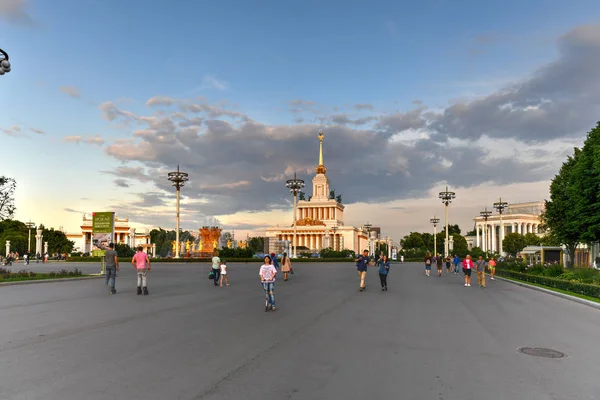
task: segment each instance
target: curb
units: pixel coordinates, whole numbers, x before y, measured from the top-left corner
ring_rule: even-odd
[[[598,303],[577,297],[547,289],[535,286],[515,280],[510,279],[501,277],[496,274],[496,279],[511,283],[517,285],[531,289],[548,294],[565,299],[585,305],[590,307],[595,308],[600,310],[600,303]]]
[[[12,282],[1,282],[0,287],[3,286],[24,285],[31,284],[39,284],[44,283],[74,281],[94,279],[102,278],[105,276],[103,275],[99,276],[88,276],[84,277],[66,278],[47,279],[35,280],[16,281]]]

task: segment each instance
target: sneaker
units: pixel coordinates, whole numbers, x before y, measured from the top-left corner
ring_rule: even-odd
[[[142,294],[142,290],[141,287],[137,287],[137,295],[141,295]]]
[[[272,306],[271,309],[271,311],[276,311],[276,307],[274,306]]]
[[[387,285],[385,288],[385,291],[388,291]]]
[[[385,288],[382,288],[381,290],[382,292],[385,291]]]
[[[464,286],[467,287],[469,285],[465,283]]]
[[[491,277],[491,280],[495,280],[495,278],[493,277]]]
[[[469,288],[471,285],[472,284],[468,284]]]
[[[116,294],[117,291],[116,290],[113,286],[110,291],[111,294]]]
[[[143,293],[144,295],[148,295],[149,293],[147,287],[144,287],[143,289]]]

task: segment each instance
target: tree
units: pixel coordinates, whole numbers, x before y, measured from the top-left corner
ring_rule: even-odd
[[[422,234],[417,232],[411,232],[410,234],[404,237],[401,241],[402,248],[406,250],[420,250],[426,248],[425,244],[422,237]]]
[[[525,238],[526,246],[540,246],[541,244],[541,238],[537,235],[533,233],[528,233],[523,237]]]
[[[453,248],[450,253],[457,254],[460,258],[465,257],[467,253],[469,253],[467,241],[466,240],[462,235],[458,234],[453,234]]]
[[[265,238],[263,237],[251,237],[247,242],[247,247],[250,251],[251,249],[252,254],[263,253],[265,250]]]
[[[0,176],[0,221],[11,219],[15,212],[16,208],[14,204],[14,194],[16,190],[16,183],[15,179],[4,176]]]
[[[581,194],[577,192],[578,189],[576,180],[577,174],[582,172],[577,170],[578,164],[581,157],[581,150],[575,147],[573,156],[569,156],[567,160],[563,164],[559,172],[552,181],[550,187],[550,200],[545,200],[545,209],[541,216],[542,228],[549,230],[552,239],[564,245],[569,256],[567,267],[571,267],[575,258],[575,251],[582,238],[582,232],[585,227],[585,219],[588,215],[582,215],[583,211],[582,208],[586,208],[584,200],[579,198]]]
[[[131,248],[128,244],[119,243],[115,243],[115,251],[117,251],[119,257],[133,257],[135,254],[135,249]]]
[[[449,235],[460,234],[461,234],[461,230],[458,224],[454,224],[454,225],[449,224],[448,228],[449,234]],[[445,229],[446,231],[445,225],[440,232],[440,233],[444,233],[444,238],[445,236]]]
[[[515,232],[506,235],[502,241],[503,249],[505,252],[514,256],[521,251],[526,247],[526,241],[525,236]]]
[[[52,229],[43,229],[43,240],[48,243],[48,254],[57,253],[70,253],[73,251],[74,243],[73,241],[68,240],[64,232]]]

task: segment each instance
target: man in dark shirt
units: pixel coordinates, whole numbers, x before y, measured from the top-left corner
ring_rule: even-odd
[[[359,289],[362,293],[366,288],[365,282],[367,271],[368,266],[370,261],[369,254],[369,250],[364,250],[363,255],[358,256],[356,260],[356,264],[360,281]]]
[[[109,243],[109,249],[105,252],[106,272],[106,281],[107,285],[110,281],[110,291],[112,295],[116,293],[115,285],[116,273],[118,269],[119,271],[118,255],[114,248],[114,243]]]

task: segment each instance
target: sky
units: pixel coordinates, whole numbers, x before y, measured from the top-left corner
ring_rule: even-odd
[[[182,191],[182,229],[196,230],[206,224],[217,224],[240,235],[263,235],[265,227],[292,224],[292,199],[284,183],[296,173],[310,185],[318,159],[318,131],[324,131],[324,159],[333,189],[344,198],[346,224],[359,226],[369,222],[397,241],[411,231],[430,231],[429,218],[445,214],[437,194],[447,186],[458,195],[449,210],[449,223],[458,223],[464,232],[473,229],[473,218],[500,197],[511,203],[546,200],[550,181],[575,146],[581,146],[587,132],[600,120],[600,10],[596,0],[464,1],[437,0],[399,1],[370,0],[246,1],[221,0],[217,2],[142,0],[0,0],[0,47],[9,54],[13,71],[0,77],[0,174],[17,179],[16,218],[78,233],[83,212],[114,211],[137,227],[175,229],[175,192],[165,177],[179,165],[191,178]]]

